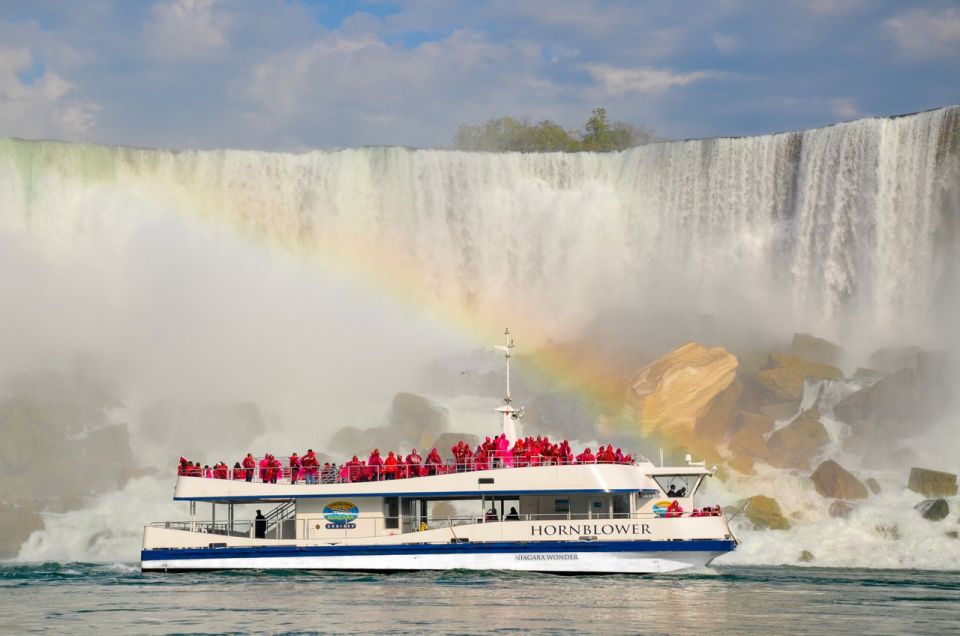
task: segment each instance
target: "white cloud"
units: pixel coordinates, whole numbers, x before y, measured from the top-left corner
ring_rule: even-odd
[[[833,115],[840,120],[850,120],[863,117],[864,113],[858,108],[856,100],[849,98],[838,98],[831,101]]]
[[[727,34],[717,33],[711,37],[711,40],[718,52],[724,55],[730,55],[734,53],[738,47],[739,42],[738,42],[737,38]]]
[[[960,53],[960,9],[948,8],[941,11],[922,9],[914,9],[888,19],[885,24],[887,31],[897,44],[901,51],[911,57],[924,57],[955,56],[955,62]]]
[[[833,14],[850,13],[859,11],[873,3],[869,0],[806,0],[807,6],[816,13]]]
[[[32,80],[23,79],[22,75],[30,71],[34,64],[34,58],[26,47],[10,49],[0,49],[0,134],[30,137],[82,137],[92,130],[96,123],[97,106],[89,101],[73,98],[71,94],[75,87],[56,73],[48,69]]]
[[[154,5],[151,10],[152,20],[146,26],[147,44],[152,53],[158,57],[175,58],[203,58],[222,50],[228,46],[226,31],[231,22],[231,17],[227,12],[215,10],[219,0],[170,0]]]
[[[596,82],[602,85],[608,94],[616,96],[634,92],[643,93],[660,93],[676,86],[684,86],[708,77],[712,74],[705,71],[696,71],[688,73],[675,73],[669,70],[652,68],[620,68],[604,64],[586,64],[579,67],[588,72]]]

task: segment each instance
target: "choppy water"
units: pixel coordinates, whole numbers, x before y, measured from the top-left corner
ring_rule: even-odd
[[[283,572],[275,573],[142,574],[134,565],[70,564],[0,565],[0,612],[4,618],[1,629],[13,633],[51,630],[56,632],[219,633],[253,632],[428,633],[482,633],[504,631],[635,633],[765,634],[834,633],[887,634],[949,634],[960,630],[960,572],[939,572],[797,568],[721,568],[701,574],[651,577],[570,577],[524,574],[459,572],[382,575]]]

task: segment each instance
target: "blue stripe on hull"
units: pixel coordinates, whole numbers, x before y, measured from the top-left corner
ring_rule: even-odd
[[[175,549],[162,548],[141,550],[141,561],[198,559],[289,557],[425,555],[456,554],[606,552],[702,552],[721,553],[735,550],[734,540],[685,540],[680,541],[621,541],[595,542],[573,541],[541,542],[486,542],[451,544],[416,544],[349,546],[265,546]]]

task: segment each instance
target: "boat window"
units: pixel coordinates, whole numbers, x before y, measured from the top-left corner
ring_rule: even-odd
[[[385,529],[399,529],[399,497],[389,497],[384,499],[384,505]]]
[[[613,509],[614,517],[628,517],[630,514],[630,499],[628,494],[613,494]]]
[[[701,477],[700,475],[656,475],[654,478],[667,497],[687,497],[692,496]]]
[[[569,499],[554,499],[555,513],[569,513],[570,509],[570,503]]]

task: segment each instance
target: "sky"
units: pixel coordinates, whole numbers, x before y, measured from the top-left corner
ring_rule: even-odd
[[[196,0],[126,1],[0,0],[0,135],[169,148],[235,148],[288,151],[369,145],[449,146],[458,126],[505,115],[553,120],[570,129],[581,127],[594,107],[605,106],[611,119],[648,127],[667,139],[746,135],[808,128],[869,116],[900,114],[960,103],[960,0],[866,0],[538,1],[530,0],[367,2],[285,0]]]

